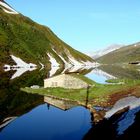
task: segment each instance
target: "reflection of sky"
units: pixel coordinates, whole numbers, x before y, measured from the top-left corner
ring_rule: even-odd
[[[0,139],[5,140],[9,139],[12,140],[20,140],[24,139],[28,140],[35,139],[47,140],[49,139],[54,140],[58,139],[65,140],[76,140],[81,139],[90,128],[91,127],[90,120],[90,114],[88,110],[83,107],[76,107],[71,109],[67,111],[63,111],[59,109],[52,106],[48,109],[46,104],[44,104],[37,107],[28,113],[18,118],[6,127],[4,128],[0,134]]]
[[[102,75],[98,75],[93,73],[90,73],[86,75],[85,76],[94,81],[98,83],[102,83],[103,84],[107,82],[104,82],[108,79]]]

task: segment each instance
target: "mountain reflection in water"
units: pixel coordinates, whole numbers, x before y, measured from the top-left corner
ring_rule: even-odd
[[[52,99],[43,96],[30,94],[20,91],[20,87],[29,87],[35,85],[43,86],[43,79],[48,78],[50,75],[49,71],[43,70],[36,70],[24,73],[20,76],[16,77],[12,79],[11,78],[15,71],[0,72],[0,110],[0,139],[5,140],[17,140],[15,139],[24,140],[37,139],[44,140],[49,139],[54,140],[59,139],[64,140],[79,140],[83,139],[87,140],[96,139],[102,139],[102,138],[110,140],[129,139],[135,139],[136,135],[139,140],[140,136],[137,130],[140,130],[140,113],[139,98],[134,97],[124,98],[126,104],[118,103],[119,107],[114,112],[107,116],[106,114],[113,109],[109,108],[100,108],[92,106],[92,108],[87,108],[87,104],[86,99],[84,105],[79,104],[79,102],[64,101],[59,99],[51,101]],[[115,71],[113,66],[109,69],[101,67],[104,75],[101,74],[101,71],[99,71],[101,76],[110,75],[114,77],[127,77],[135,79],[139,76],[137,71],[133,73],[134,69],[129,71],[127,74],[127,69],[117,68],[122,70],[120,71]],[[79,69],[75,72],[79,72],[87,76],[92,79],[92,73],[100,75],[99,74],[96,69],[96,73],[94,73],[95,70],[90,68],[91,69]],[[102,119],[98,122],[95,121],[98,114],[102,114]],[[64,72],[61,70],[57,71],[53,75],[59,74],[59,72]],[[70,71],[65,70],[66,74]],[[131,108],[131,102],[134,105]],[[107,77],[102,80],[106,81]],[[123,111],[119,111],[123,109]],[[115,109],[116,108],[114,104]]]

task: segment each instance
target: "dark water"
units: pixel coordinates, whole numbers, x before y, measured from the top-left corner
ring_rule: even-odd
[[[33,70],[35,71],[25,73],[12,79],[11,78],[16,71],[1,72],[0,75],[0,136],[0,140],[54,140],[79,140],[86,139],[84,140],[99,139],[103,138],[108,140],[117,139],[134,139],[136,135],[138,140],[140,137],[136,130],[140,130],[140,110],[139,106],[123,113],[119,115],[108,119],[104,119],[98,123],[94,123],[94,119],[92,115],[89,110],[84,107],[78,105],[67,110],[53,106],[45,102],[44,101],[44,97],[39,95],[28,94],[20,90],[21,87],[27,87],[35,85],[43,86],[43,81],[49,74],[49,72],[45,70]],[[122,77],[126,78],[128,75],[128,78],[136,79],[140,76],[139,71],[132,69],[126,69],[118,67],[119,71],[116,70],[116,66],[113,71],[113,67],[109,68],[105,67],[105,68],[101,67],[100,69],[96,69],[84,70],[80,72],[91,79],[100,83],[105,83],[105,80],[114,77],[118,78]],[[127,125],[129,127],[123,127]]]
[[[70,139],[68,140],[75,139],[73,140],[81,139],[87,132],[90,128],[91,126],[90,119],[90,115],[88,110],[82,107],[76,107],[71,109],[67,111],[63,111],[55,107],[51,106],[50,106],[48,110],[47,104],[43,104],[36,107],[26,114],[23,115],[18,118],[2,130],[0,135],[0,139],[6,140],[9,139],[13,139],[13,140],[17,139],[22,140],[39,139],[43,140],[50,139],[54,140],[59,139]]]

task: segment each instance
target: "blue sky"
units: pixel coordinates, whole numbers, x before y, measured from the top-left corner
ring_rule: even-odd
[[[140,41],[140,0],[4,0],[11,5],[18,11],[34,20],[39,23],[47,26],[51,28],[55,34],[56,34],[64,41],[70,45],[74,48],[85,53],[93,52],[96,50],[102,49],[110,45],[115,44],[129,44],[134,43]]]

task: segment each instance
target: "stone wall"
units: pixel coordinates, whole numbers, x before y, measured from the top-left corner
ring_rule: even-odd
[[[64,82],[64,76],[62,75],[58,75],[60,76],[57,76],[47,79],[44,80],[44,88],[51,87],[62,87],[62,86]]]
[[[70,75],[63,74],[63,75],[56,76],[51,78],[47,79],[44,80],[44,88],[51,87],[60,87],[74,89],[86,88],[88,85],[87,83],[78,78],[74,77]]]
[[[64,81],[64,87],[67,88],[75,89],[86,88],[87,87],[87,83],[78,78],[76,78],[72,76],[67,75]]]

